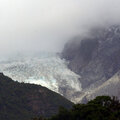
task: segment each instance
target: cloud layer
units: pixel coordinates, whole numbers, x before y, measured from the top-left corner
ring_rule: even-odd
[[[96,26],[101,26],[113,24],[118,24],[120,20],[120,0],[0,0],[0,55],[18,52],[33,51],[33,52],[40,51],[60,51],[62,48],[65,42],[72,37],[79,34],[83,34],[90,28]]]

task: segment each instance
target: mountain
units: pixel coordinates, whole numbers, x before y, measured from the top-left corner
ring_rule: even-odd
[[[62,58],[63,58],[69,61],[68,67],[73,71],[81,76],[81,77],[79,80],[81,84],[82,88],[82,90],[77,97],[79,102],[79,98],[85,96],[93,91],[94,91],[101,86],[104,86],[109,79],[115,75],[120,69],[120,26],[118,25],[114,25],[112,26],[111,26],[103,28],[99,28],[91,29],[90,33],[85,38],[77,37],[75,38],[71,41],[66,44],[64,49],[62,53]],[[111,96],[112,89],[111,87],[111,90],[106,92],[105,91],[102,93],[110,94]],[[117,88],[114,88],[114,91],[118,91],[120,90],[118,86]],[[112,86],[112,81],[110,82],[111,86]],[[110,88],[110,86],[108,87],[107,85],[107,88]],[[95,93],[98,95],[100,94]],[[120,82],[119,80],[118,83]]]
[[[8,58],[0,59],[0,71],[4,73],[7,77],[8,76],[14,80],[20,82],[28,83],[32,83],[44,86],[45,87],[62,95],[71,100],[72,96],[73,93],[81,90],[81,86],[79,80],[78,80],[80,76],[75,73],[68,68],[67,65],[68,64],[66,61],[61,59],[56,53],[40,52],[38,54],[34,55],[26,55],[22,54],[18,56],[19,55],[15,55],[10,58]]]
[[[10,78],[0,73],[0,119],[3,120],[28,120],[35,116],[39,116],[42,115],[48,117],[46,116],[50,116],[56,113],[57,112],[59,107],[62,106],[66,107],[67,108],[72,108],[70,107],[74,104],[72,103],[63,97],[56,93],[51,91],[48,89],[44,87],[37,85],[31,84],[19,83],[14,81]]]

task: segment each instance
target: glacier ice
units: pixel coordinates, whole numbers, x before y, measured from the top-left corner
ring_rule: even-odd
[[[2,60],[0,62],[0,70],[6,75],[10,77],[14,80],[20,82],[36,84],[44,86],[50,89],[63,95],[65,89],[72,90],[76,91],[74,92],[81,91],[81,85],[78,79],[80,78],[80,76],[76,74],[69,69],[67,67],[67,62],[59,57],[57,54],[53,54],[45,53],[43,54],[41,54],[33,56],[15,56],[11,58]],[[60,88],[62,88],[63,91],[62,92]]]

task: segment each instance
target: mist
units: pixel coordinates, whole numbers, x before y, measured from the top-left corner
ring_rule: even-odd
[[[87,33],[90,28],[102,26],[106,26],[114,24],[119,24],[120,18],[120,0],[0,0],[0,55],[8,55],[21,52],[23,53],[28,52],[33,52],[31,53],[42,51],[60,52],[63,48],[65,43],[70,39],[75,36],[79,35],[83,35]]]

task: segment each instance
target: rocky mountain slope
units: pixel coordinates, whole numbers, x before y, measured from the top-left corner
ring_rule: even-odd
[[[115,74],[120,70],[120,26],[114,26],[116,25],[104,28],[94,29],[91,30],[89,36],[88,36],[85,38],[84,39],[80,37],[78,37],[72,41],[68,42],[65,47],[62,53],[62,57],[69,61],[69,63],[68,67],[73,71],[80,75],[81,77],[79,80],[82,86],[82,92],[79,97],[84,96],[92,91],[96,91],[96,88],[102,86]],[[98,94],[97,94],[98,92],[95,94],[99,95],[106,93],[111,95],[111,91],[113,94],[114,91],[119,91],[119,87],[116,88],[115,87],[113,93],[112,90],[113,90],[112,86],[112,82],[111,80],[109,87],[107,85],[107,89],[111,89],[110,91],[106,91],[106,89],[104,89]],[[120,95],[117,94],[119,98]],[[118,83],[120,82],[118,79]]]
[[[86,94],[84,98],[80,98],[82,99],[86,99],[89,100],[93,99],[97,96],[108,95],[113,96],[117,96],[119,100],[120,98],[120,71],[118,72],[111,78],[105,82],[100,86],[92,91],[90,93]]]
[[[3,120],[28,120],[35,116],[41,115],[46,116],[50,116],[56,113],[57,112],[59,107],[62,106],[67,107],[65,108],[70,108],[73,104],[69,101],[63,97],[56,93],[51,91],[48,89],[44,87],[36,85],[28,84],[21,83],[15,82],[11,79],[5,76],[1,73],[0,74],[0,119]]]

